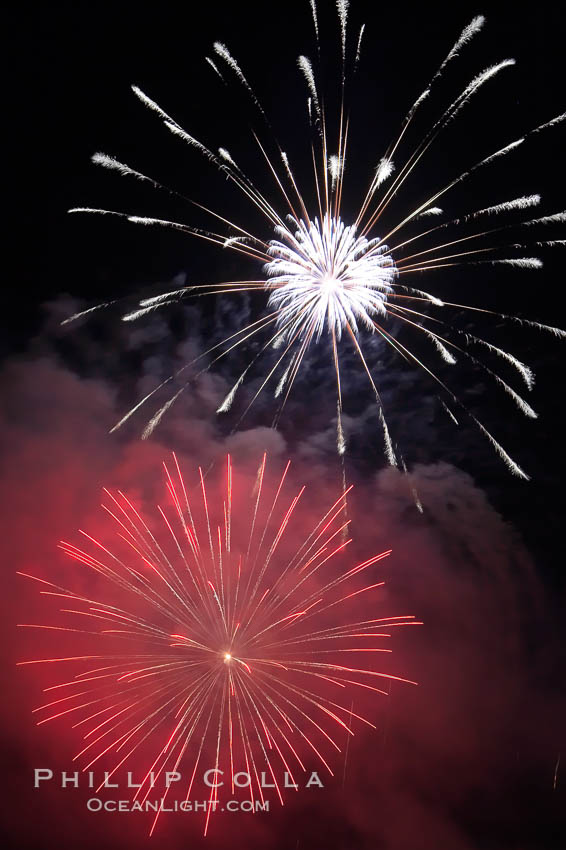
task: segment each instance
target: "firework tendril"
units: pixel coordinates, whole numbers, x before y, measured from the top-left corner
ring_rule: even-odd
[[[168,504],[147,519],[125,493],[105,491],[104,508],[117,534],[119,550],[83,531],[86,549],[64,541],[59,547],[94,579],[92,592],[76,591],[28,574],[66,617],[64,624],[20,624],[23,628],[55,633],[77,642],[74,653],[19,662],[67,669],[67,675],[45,689],[46,701],[34,710],[40,724],[69,722],[83,739],[75,758],[85,772],[110,762],[104,782],[140,758],[148,766],[133,799],[145,802],[157,781],[188,766],[185,800],[189,800],[199,768],[227,772],[232,793],[238,772],[248,774],[250,801],[264,800],[265,777],[283,805],[283,772],[294,786],[309,762],[332,776],[332,760],[338,757],[356,725],[376,728],[373,722],[352,707],[352,701],[387,693],[391,681],[410,682],[380,669],[378,659],[388,652],[393,629],[418,624],[413,615],[378,616],[376,597],[384,583],[376,574],[377,564],[391,553],[387,550],[345,569],[339,565],[351,540],[343,535],[349,524],[345,517],[346,494],[341,495],[299,543],[293,531],[305,487],[291,498],[286,493],[288,465],[272,486],[268,480],[264,455],[250,496],[234,477],[231,457],[227,457],[221,497],[211,504],[201,469],[193,492],[184,481],[175,455],[170,466],[164,463]],[[219,785],[210,789],[210,804],[219,801]],[[151,826],[153,833],[167,796],[168,788]],[[208,805],[205,834],[214,805]]]
[[[148,438],[174,403],[201,373],[239,348],[265,338],[216,411],[226,414],[254,364],[271,348],[276,350],[275,358],[235,427],[269,385],[276,399],[276,426],[309,348],[324,336],[330,340],[331,362],[336,377],[338,451],[344,453],[342,347],[353,349],[376,402],[387,461],[401,467],[405,464],[388,426],[387,413],[366,343],[368,335],[390,346],[404,361],[421,369],[435,385],[444,408],[454,422],[458,421],[451,407],[468,415],[514,475],[529,478],[488,429],[467,408],[438,372],[433,357],[453,367],[460,357],[490,377],[526,417],[537,417],[532,407],[499,373],[477,356],[483,351],[515,369],[529,391],[535,381],[532,371],[513,354],[454,325],[450,314],[464,310],[483,316],[491,315],[564,337],[563,329],[445,300],[419,284],[433,273],[466,265],[506,265],[521,274],[542,268],[542,260],[530,252],[566,244],[564,239],[527,238],[532,231],[566,222],[564,210],[536,216],[531,211],[542,201],[539,193],[498,200],[480,209],[463,210],[457,217],[445,215],[438,203],[481,171],[491,168],[539,135],[563,123],[566,112],[554,117],[491,152],[416,201],[410,179],[437,138],[490,82],[516,63],[507,58],[477,73],[450,104],[439,107],[421,136],[411,132],[425,103],[432,108],[437,82],[484,26],[484,16],[475,17],[464,29],[430,81],[408,111],[397,136],[374,164],[368,164],[368,181],[354,214],[344,209],[343,190],[348,161],[350,120],[346,94],[359,66],[365,29],[363,25],[348,51],[348,2],[337,0],[340,37],[339,109],[331,122],[316,68],[321,51],[316,3],[311,1],[317,62],[300,55],[297,64],[306,84],[309,137],[305,162],[313,164],[312,183],[306,192],[300,186],[288,156],[274,136],[269,120],[242,68],[224,44],[214,43],[214,59],[207,57],[208,66],[227,85],[231,76],[257,114],[258,128],[251,127],[251,138],[273,184],[274,196],[264,193],[224,146],[214,151],[193,136],[136,85],[132,91],[176,137],[216,167],[264,220],[265,229],[253,233],[244,220],[233,222],[215,209],[185,198],[192,207],[214,220],[214,227],[201,228],[183,222],[78,206],[70,211],[122,217],[139,225],[173,228],[249,259],[257,267],[253,278],[187,286],[144,299],[122,316],[129,323],[190,296],[263,293],[268,297],[264,314],[178,369],[139,401],[114,427],[118,428],[162,390],[170,392],[174,380],[181,383],[148,419],[142,437]],[[92,161],[103,167],[183,197],[150,177],[106,154],[96,153]],[[430,350],[417,354],[397,329],[423,337]],[[406,210],[392,220],[391,201],[406,197]],[[492,220],[508,214],[514,218],[499,225]],[[92,308],[70,319],[92,312]]]

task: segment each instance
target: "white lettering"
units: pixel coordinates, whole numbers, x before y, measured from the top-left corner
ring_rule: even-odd
[[[49,780],[53,778],[53,772],[49,769],[34,769],[34,786],[35,788],[39,787],[39,782],[42,781]]]
[[[204,775],[204,781],[207,786],[213,788],[219,787],[223,785],[223,781],[214,783],[208,780],[211,774],[223,775],[223,771],[218,769],[209,769]]]
[[[310,777],[305,787],[308,788],[315,784],[318,787],[323,788],[324,786],[317,773],[316,772],[312,772]]]

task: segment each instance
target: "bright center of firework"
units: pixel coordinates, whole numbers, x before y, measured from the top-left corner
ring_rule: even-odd
[[[332,276],[326,275],[321,280],[320,284],[321,290],[325,290],[329,293],[335,292],[341,285],[341,282]]]
[[[232,658],[232,657],[231,653],[227,652],[225,652],[224,655],[224,663],[229,664]]]
[[[360,324],[371,330],[375,330],[375,317],[385,315],[387,294],[392,291],[392,283],[397,273],[396,267],[383,242],[378,238],[368,240],[364,235],[358,237],[355,226],[345,226],[340,218],[325,214],[321,224],[317,218],[308,221],[291,219],[293,228],[280,226],[275,231],[283,241],[271,240],[268,254],[274,258],[265,267],[267,277],[266,288],[270,291],[269,306],[277,311],[277,326],[285,340],[290,341],[298,336],[310,342],[313,338],[318,340],[325,328],[339,340],[343,330],[349,328],[357,334]]]

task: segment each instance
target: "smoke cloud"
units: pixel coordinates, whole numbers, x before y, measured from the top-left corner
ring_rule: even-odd
[[[381,572],[387,583],[382,598],[385,612],[414,613],[425,622],[421,628],[397,630],[394,647],[394,668],[419,683],[417,687],[395,683],[388,697],[369,702],[376,733],[359,728],[346,753],[337,754],[335,777],[323,788],[290,793],[283,810],[274,801],[270,814],[219,816],[204,843],[201,818],[176,813],[163,818],[154,841],[172,850],[189,846],[224,847],[237,831],[239,843],[249,848],[382,848],[392,850],[559,847],[556,826],[564,799],[560,771],[560,720],[566,710],[556,677],[558,655],[553,627],[544,620],[544,596],[532,562],[517,533],[502,520],[470,476],[447,463],[415,466],[408,477],[389,467],[357,482],[349,506],[356,553],[367,556],[390,547],[394,551]],[[2,452],[3,642],[7,663],[3,684],[4,796],[11,799],[4,825],[15,847],[141,847],[148,841],[146,816],[93,814],[85,810],[89,790],[33,789],[33,767],[70,770],[79,736],[60,726],[35,726],[31,710],[39,701],[45,673],[34,668],[16,668],[15,661],[41,654],[39,635],[14,628],[17,621],[42,621],[42,601],[16,569],[55,580],[65,571],[56,543],[80,528],[97,529],[101,522],[99,507],[101,486],[121,487],[146,506],[157,503],[163,490],[161,464],[174,447],[185,472],[217,462],[229,451],[237,470],[252,480],[264,450],[276,468],[286,462],[289,448],[283,435],[266,426],[223,434],[213,415],[228,386],[220,375],[208,372],[183,396],[151,440],[142,442],[129,432],[107,435],[123,409],[120,386],[65,366],[60,356],[45,351],[6,363],[0,376],[4,402],[0,422]],[[318,433],[298,440],[293,452],[293,482],[309,486],[297,524],[306,528],[320,505],[329,506],[340,491],[340,470],[330,444],[331,423]],[[140,383],[149,382],[158,365],[150,356],[143,361]],[[135,344],[148,346],[161,337],[155,327]]]

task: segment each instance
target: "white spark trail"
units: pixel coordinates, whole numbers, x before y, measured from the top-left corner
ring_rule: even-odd
[[[298,56],[297,63],[305,78],[309,89],[318,119],[321,120],[321,110],[312,65],[309,59],[305,56]]]
[[[359,63],[360,59],[362,41],[366,25],[362,23],[359,33],[356,51],[355,64],[356,68]]]
[[[224,84],[227,84],[225,80],[214,61],[209,57],[205,57],[205,60],[221,80]]]
[[[472,19],[472,20],[463,30],[459,38],[454,45],[441,65],[434,79],[436,79],[441,73],[449,62],[459,54],[460,49],[468,43],[482,28],[485,23],[485,18],[483,15],[479,15]]]
[[[68,317],[60,322],[61,326],[72,323],[99,310],[105,309],[117,303],[116,299],[96,305],[92,307],[78,312]]]
[[[316,0],[309,0],[311,9],[312,16],[317,46],[319,43],[319,30],[317,10],[316,4]]]
[[[429,336],[433,341],[443,360],[450,365],[455,365],[457,362],[453,355],[449,352],[445,345],[442,344],[436,335],[427,332],[427,336]]]
[[[377,166],[375,178],[374,177],[375,189],[380,186],[390,177],[394,170],[394,163],[389,159],[382,159]]]
[[[517,268],[530,269],[539,269],[543,267],[542,261],[538,258],[517,258],[513,259],[503,259],[490,261],[491,264],[503,264],[512,266]]]
[[[346,54],[346,44],[347,20],[349,4],[349,0],[336,0],[336,5],[338,13],[341,32],[342,56],[343,65],[345,64]]]
[[[533,135],[538,133],[542,131],[556,126],[566,120],[566,112],[561,114],[550,120],[550,121],[539,126],[529,133]]]
[[[464,29],[443,62],[441,64],[428,85],[419,96],[414,103],[408,113],[403,123],[403,128],[394,148],[395,149],[398,145],[408,125],[419,107],[429,96],[433,85],[442,75],[447,65],[455,58],[459,55],[460,49],[468,43],[476,33],[480,31],[485,22],[485,18],[481,15],[475,17]]]
[[[133,176],[140,180],[149,182],[154,185],[158,185],[155,181],[125,164],[108,155],[101,152],[97,152],[91,157],[91,161],[95,164],[99,165],[110,170],[116,170],[124,176]]]
[[[497,204],[480,210],[459,220],[454,220],[458,223],[461,221],[467,221],[470,217],[475,218],[484,215],[495,215],[511,211],[516,209],[523,210],[538,205],[541,200],[541,196],[537,194],[527,196],[523,196],[513,200]]]
[[[224,413],[228,411],[231,407],[238,389],[240,387],[244,380],[247,369],[240,377],[225,398],[221,405],[217,408],[216,413]]]
[[[224,44],[220,42],[215,42],[213,46],[215,51],[226,63],[233,71],[252,99],[254,103],[262,115],[265,117],[265,114],[254,92],[238,64]]]
[[[155,112],[165,121],[176,124],[173,118],[166,113],[160,106],[147,95],[136,85],[132,85],[131,88],[135,95],[150,109]]]
[[[137,224],[170,227],[262,263],[264,273],[249,280],[190,286],[141,300],[122,317],[129,322],[181,300],[187,293],[196,296],[264,292],[269,313],[206,351],[215,355],[197,376],[261,331],[268,331],[267,343],[256,346],[243,371],[216,410],[227,414],[253,365],[270,347],[278,353],[237,424],[272,380],[279,407],[272,423],[275,428],[311,346],[328,333],[337,391],[337,449],[342,460],[346,449],[342,420],[343,382],[338,344],[352,345],[374,394],[388,462],[397,464],[397,445],[391,434],[371,363],[362,347],[366,333],[424,371],[441,386],[448,399],[462,406],[514,475],[528,477],[491,434],[427,365],[386,328],[392,319],[427,338],[426,354],[453,367],[462,355],[484,370],[528,418],[536,418],[536,412],[507,382],[465,348],[477,345],[514,368],[530,390],[535,379],[530,368],[496,345],[438,319],[438,310],[454,309],[499,317],[566,339],[566,330],[451,301],[434,292],[401,284],[402,275],[425,275],[459,266],[505,266],[519,272],[542,269],[542,259],[532,255],[534,249],[565,245],[564,238],[494,244],[494,237],[513,228],[529,229],[565,224],[565,210],[522,221],[515,216],[541,204],[540,193],[526,194],[467,212],[446,208],[445,221],[421,223],[444,214],[437,201],[485,168],[516,152],[530,137],[564,123],[564,112],[483,157],[441,186],[393,216],[394,202],[398,208],[409,178],[440,135],[462,112],[479,90],[516,63],[509,58],[484,68],[445,102],[405,154],[402,146],[418,108],[426,101],[432,106],[431,92],[448,67],[484,26],[485,18],[479,14],[465,26],[426,87],[409,108],[396,138],[377,161],[357,213],[347,219],[341,203],[347,170],[356,153],[348,143],[350,116],[345,98],[348,50],[356,77],[366,25],[362,25],[354,45],[347,38],[349,1],[336,0],[342,61],[337,86],[338,114],[328,119],[324,86],[318,85],[311,60],[302,54],[296,62],[307,86],[313,181],[312,191],[305,192],[300,184],[303,168],[293,168],[277,139],[266,140],[263,134],[272,127],[240,65],[222,42],[214,42],[214,59],[205,59],[224,84],[224,64],[244,89],[263,118],[262,133],[250,127],[275,192],[273,196],[260,191],[224,146],[210,148],[185,130],[137,86],[131,87],[138,98],[165,123],[166,128],[219,170],[263,219],[264,228],[247,229],[214,210],[185,198],[194,207],[215,218],[215,230],[197,228],[176,221],[78,206],[71,211],[117,216]],[[93,162],[122,176],[130,176],[164,190],[171,190],[107,154],[96,153]],[[194,376],[159,407],[143,432],[147,439]],[[136,405],[116,427],[161,389],[166,388],[191,364],[186,364]],[[317,3],[309,2],[320,66],[320,33]],[[443,325],[467,341],[462,348],[433,330]],[[400,250],[421,239],[416,254]],[[502,225],[493,227],[490,219],[510,216]],[[67,323],[104,305],[70,316]],[[391,237],[403,230],[395,245]],[[315,198],[315,215],[309,207]]]
[[[432,215],[435,216],[443,214],[443,210],[439,207],[432,206],[427,209],[423,210],[416,218],[420,218],[426,216]]]

